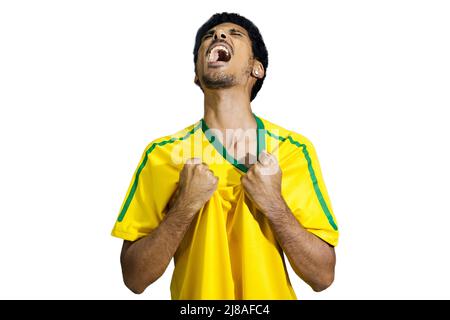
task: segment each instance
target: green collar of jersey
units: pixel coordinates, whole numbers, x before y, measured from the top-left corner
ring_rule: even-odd
[[[242,172],[247,172],[248,168],[237,160],[231,155],[227,151],[226,149],[220,141],[213,133],[213,130],[209,130],[209,128],[206,123],[202,117],[201,122],[202,126],[202,130],[205,135],[207,139],[223,157],[227,161]],[[259,155],[261,151],[265,150],[265,128],[263,123],[261,119],[254,114],[255,119],[257,124],[256,135],[257,133],[257,156],[259,160]]]

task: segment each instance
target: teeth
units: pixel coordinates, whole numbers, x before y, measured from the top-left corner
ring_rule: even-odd
[[[229,56],[229,51],[225,46],[219,45],[215,47],[210,51],[208,58],[208,62],[214,62],[218,60],[219,56],[219,50],[221,50],[226,51]]]
[[[228,53],[229,53],[227,48],[225,46],[219,45],[215,47],[211,50],[214,51],[219,50],[223,50],[227,52]]]

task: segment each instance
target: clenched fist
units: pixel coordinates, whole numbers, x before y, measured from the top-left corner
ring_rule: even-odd
[[[262,213],[266,215],[274,208],[284,201],[281,194],[281,181],[282,177],[281,170],[278,164],[276,157],[262,150],[258,162],[253,165],[248,171],[246,175],[242,176],[241,181],[242,184],[246,193]]]
[[[175,206],[181,208],[192,216],[196,214],[211,197],[214,192],[217,188],[218,183],[218,179],[206,164],[202,163],[200,159],[196,158],[192,158],[187,160],[181,172],[178,187],[169,204],[169,207]]]

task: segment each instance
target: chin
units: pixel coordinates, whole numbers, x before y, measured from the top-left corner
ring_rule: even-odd
[[[227,88],[231,87],[235,85],[235,79],[234,75],[225,73],[226,72],[221,71],[219,72],[207,73],[202,77],[202,81],[205,86],[205,87],[213,89],[222,88]]]

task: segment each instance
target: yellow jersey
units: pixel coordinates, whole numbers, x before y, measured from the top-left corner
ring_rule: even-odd
[[[176,188],[180,172],[187,158],[197,157],[202,159],[219,179],[218,188],[196,216],[174,255],[175,266],[170,288],[172,299],[297,299],[289,279],[282,250],[273,233],[267,219],[246,196],[240,181],[241,176],[246,174],[248,169],[229,154],[221,143],[202,120],[173,135],[160,138],[150,143],[144,152],[132,180],[112,231],[112,235],[132,242],[146,236],[159,225],[166,213],[168,201]],[[265,149],[277,157],[282,173],[282,194],[293,214],[302,226],[331,245],[336,247],[338,240],[338,229],[313,145],[302,135],[285,129],[255,115],[257,126],[257,154]]]

